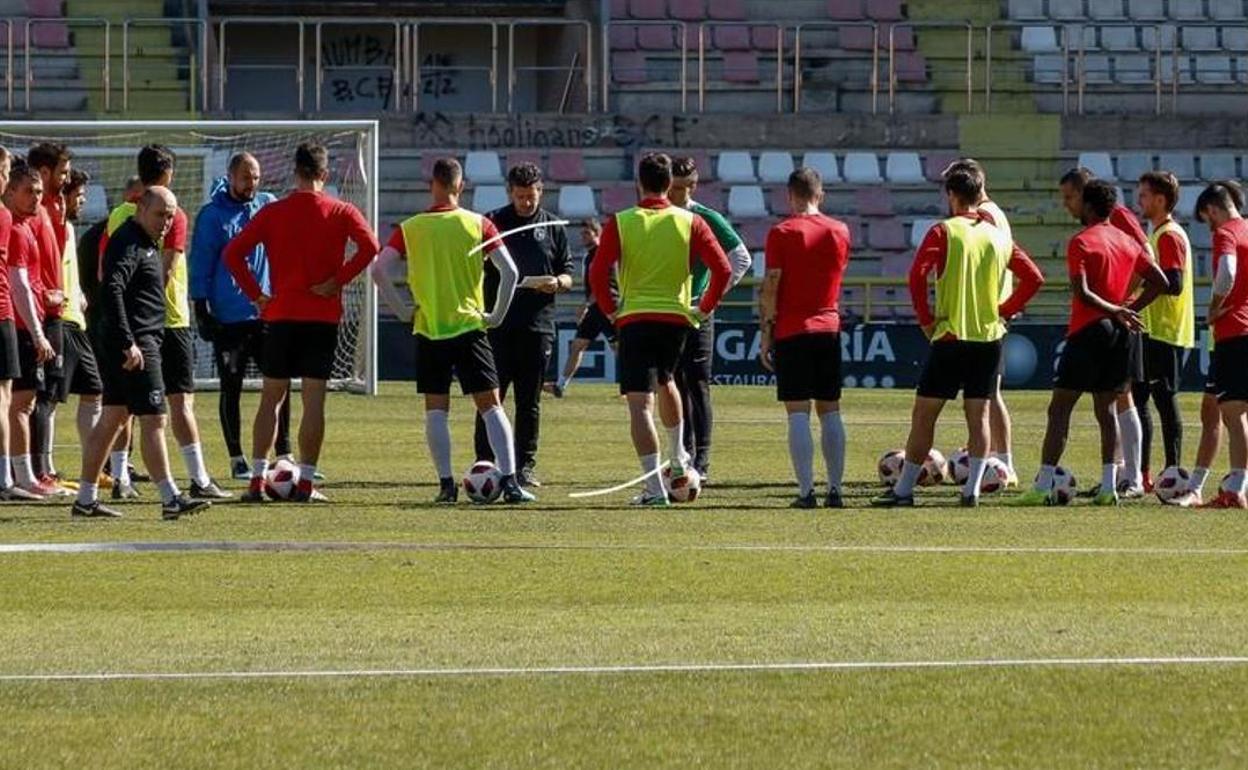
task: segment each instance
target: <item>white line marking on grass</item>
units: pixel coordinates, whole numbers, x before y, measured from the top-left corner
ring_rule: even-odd
[[[758,663],[695,663],[510,667],[255,671],[44,673],[0,675],[0,683],[78,681],[249,680],[293,678],[414,678],[656,674],[679,673],[862,671],[1018,668],[1233,666],[1248,665],[1248,656],[1124,657],[881,661],[825,661]]]

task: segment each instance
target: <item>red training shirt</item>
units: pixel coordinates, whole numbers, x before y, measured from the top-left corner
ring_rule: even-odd
[[[1089,290],[1109,303],[1120,305],[1128,299],[1133,274],[1143,275],[1151,265],[1148,253],[1126,233],[1107,220],[1084,228],[1069,243],[1067,253],[1068,274],[1073,279],[1085,274]],[[1067,337],[1071,336],[1090,324],[1106,316],[1104,312],[1073,295]]]
[[[261,296],[261,288],[247,262],[247,256],[262,242],[265,246],[270,270],[271,300],[261,312],[265,321],[309,321],[338,323],[342,314],[341,290],[330,297],[320,297],[311,288],[332,278],[343,288],[370,263],[379,251],[379,243],[368,222],[356,207],[319,191],[301,190],[262,208],[225,248],[223,259],[244,294],[254,302]],[[344,261],[348,239],[356,245],[356,254]]]
[[[936,321],[930,306],[928,287],[928,274],[934,269],[938,277],[944,272],[948,251],[948,235],[943,223],[937,223],[928,230],[916,253],[908,277],[909,290],[919,326],[928,326]],[[1015,242],[1007,268],[1018,280],[1018,284],[1007,300],[1001,304],[998,311],[1000,316],[1007,319],[1022,311],[1030,300],[1039,290],[1044,282],[1043,274],[1030,257]],[[960,215],[990,225],[996,224],[988,211],[978,211]],[[941,339],[954,339],[950,333]]]
[[[1186,254],[1182,240],[1177,233],[1171,231],[1162,234],[1159,238],[1157,244],[1158,252],[1156,256],[1158,264],[1161,270],[1178,270],[1183,271],[1188,269]]]
[[[1213,323],[1215,343],[1235,337],[1248,335],[1248,220],[1240,218],[1227,221],[1215,231],[1213,238],[1214,270],[1216,276],[1219,259],[1230,256],[1235,259],[1236,272],[1232,289],[1223,299],[1223,312]]]
[[[709,284],[699,303],[699,311],[708,316],[722,299],[731,278],[731,264],[710,227],[702,217],[694,215],[692,219],[690,243],[690,265],[692,269],[695,259],[700,260],[709,269]],[[604,314],[614,315],[619,307],[610,289],[613,270],[620,260],[621,250],[617,221],[613,214],[604,226],[599,246],[591,265],[589,278],[592,292]],[[690,325],[687,317],[667,313],[636,313],[616,320],[617,327],[637,322],[652,321],[682,325]],[[672,205],[665,196],[651,196],[640,201],[639,206],[644,208],[661,209]]]
[[[31,226],[36,217],[14,217],[9,241],[8,258],[8,266],[10,270],[26,268],[30,279],[37,319],[42,322],[44,316],[44,308],[40,299],[43,290],[38,276],[39,258],[39,247]],[[13,312],[17,328],[29,331],[19,315]],[[12,299],[9,305],[12,309]]]
[[[8,274],[8,263],[9,243],[12,235],[13,221],[12,215],[7,208],[0,206],[0,321],[11,321],[14,316],[11,298]]]
[[[1147,249],[1149,245],[1149,239],[1136,215],[1126,205],[1118,204],[1112,209],[1108,222],[1113,226],[1129,236],[1136,242]]]
[[[776,315],[773,338],[779,340],[806,333],[835,333],[840,331],[839,299],[844,275],[848,265],[851,243],[851,235],[845,223],[821,213],[791,215],[769,229],[765,246],[765,263],[767,270],[781,270],[781,275],[776,297]]]
[[[58,248],[63,255],[66,242],[67,233],[66,220],[66,202],[62,193],[51,194],[45,191],[41,201],[42,208],[47,209]]]
[[[32,277],[32,285],[34,285],[36,276],[41,289],[36,295],[36,302],[43,316],[59,317],[62,310],[60,303],[53,303],[47,295],[49,292],[62,290],[62,271],[61,248],[52,214],[46,205],[39,203],[36,215],[29,220],[28,224],[34,235],[38,248],[38,263],[29,267]]]

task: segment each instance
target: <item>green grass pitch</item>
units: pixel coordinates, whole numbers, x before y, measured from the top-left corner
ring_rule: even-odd
[[[540,502],[525,508],[426,505],[436,491],[424,442],[421,405],[410,385],[387,384],[377,398],[334,395],[324,460],[330,506],[217,506],[192,520],[161,522],[151,495],[117,522],[70,522],[67,504],[0,508],[0,543],[196,541],[355,544],[341,549],[0,554],[0,767],[182,768],[421,767],[1239,768],[1248,765],[1248,666],[1232,663],[1039,665],[697,671],[700,664],[951,662],[1006,660],[1234,657],[1248,654],[1248,520],[1241,513],[1178,511],[1149,500],[1108,511],[1080,504],[1054,509],[957,508],[953,486],[921,490],[920,508],[898,512],[867,509],[879,454],[904,444],[911,393],[847,390],[843,404],[850,438],[848,511],[794,511],[783,414],[768,389],[718,388],[712,484],[696,504],[664,510],[631,510],[625,493],[583,502],[567,496],[636,477],[623,404],[605,386],[575,385],[565,400],[544,402]],[[1047,393],[1011,393],[1019,472],[1029,478],[1036,468]],[[79,680],[12,678],[16,674],[395,671],[375,676]],[[1087,405],[1078,411],[1066,464],[1086,487],[1099,474],[1094,425]],[[224,473],[214,394],[202,394],[198,406],[214,472]],[[470,404],[457,399],[453,408],[456,467],[470,464]],[[951,452],[964,434],[960,409],[951,404],[938,432],[940,449]],[[693,666],[690,670],[540,672],[524,669],[647,666]],[[1199,431],[1195,397],[1184,397],[1189,459]],[[63,471],[77,467],[76,450],[66,445],[57,456]],[[59,426],[61,443],[74,445],[70,408]]]

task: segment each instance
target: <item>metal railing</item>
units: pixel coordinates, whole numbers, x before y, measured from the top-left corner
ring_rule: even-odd
[[[586,110],[590,111],[594,102],[592,90],[594,85],[593,68],[593,25],[589,20],[533,18],[535,19],[513,19],[507,23],[508,59],[507,112],[514,112],[514,93],[519,71],[540,72],[566,72],[570,81],[578,70],[583,72]],[[571,27],[580,28],[584,34],[584,52],[583,65],[577,67],[577,56],[569,66],[555,65],[519,65],[515,64],[516,36],[515,32],[517,27]]]
[[[169,18],[165,17],[153,17],[149,18],[127,18],[122,23],[122,109],[128,111],[130,107],[130,93],[133,74],[131,61],[130,33],[132,28],[143,27],[168,27],[170,31],[179,26],[193,27],[196,31],[196,49],[191,52],[188,64],[188,79],[192,84],[199,83],[198,100],[193,89],[189,98],[189,103],[192,107],[199,100],[201,110],[207,111],[209,103],[209,68],[206,59],[208,48],[208,25],[204,20],[196,17]]]
[[[64,24],[70,31],[75,27],[101,27],[103,31],[103,42],[101,80],[103,104],[105,110],[111,109],[111,35],[112,23],[109,19],[94,17],[78,17],[76,18],[30,18],[25,21],[24,30],[24,51],[25,111],[30,112],[32,108],[31,96],[35,80],[32,52],[32,28],[41,25]]]
[[[422,71],[419,33],[422,28],[435,27],[481,27],[490,29],[490,63],[488,67],[477,65],[440,66],[432,69],[439,71],[485,72],[488,76],[490,94],[491,112],[498,112],[498,85],[499,21],[491,19],[454,18],[429,18],[409,24],[410,48],[412,111],[419,111],[419,93],[422,81]]]
[[[336,70],[351,71],[377,71],[389,73],[393,80],[392,84],[393,108],[396,112],[402,109],[402,81],[404,41],[403,26],[397,19],[341,18],[334,17],[313,20],[315,53],[315,104],[317,112],[322,110],[324,79],[325,73]],[[349,25],[356,28],[371,27],[392,28],[394,49],[393,64],[325,64],[323,60],[323,28],[328,25]]]
[[[228,79],[227,56],[228,47],[227,34],[228,25],[291,26],[295,27],[298,37],[298,60],[293,64],[269,64],[265,63],[235,64],[233,68],[261,71],[293,71],[295,76],[298,110],[302,113],[305,103],[305,19],[290,17],[232,17],[219,19],[217,40],[218,52],[218,94],[217,105],[219,110],[225,111],[225,98]]]
[[[915,32],[922,29],[964,29],[966,33],[966,63],[965,76],[966,108],[968,112],[972,110],[974,85],[973,81],[974,63],[974,26],[970,21],[954,22],[933,21],[931,22],[898,22],[890,25],[887,38],[888,66],[888,91],[889,113],[895,113],[898,75],[895,41],[897,29],[909,29]]]
[[[793,113],[801,112],[802,92],[805,78],[802,63],[803,50],[802,37],[804,30],[830,29],[839,32],[844,29],[865,28],[870,31],[872,40],[870,61],[871,65],[868,83],[871,94],[871,114],[877,113],[878,107],[879,75],[879,61],[880,51],[878,25],[872,22],[852,23],[828,22],[808,22],[795,25],[793,44]]]
[[[700,113],[705,110],[706,70],[705,52],[707,31],[719,28],[730,28],[745,27],[748,36],[752,38],[754,29],[775,29],[777,39],[776,48],[775,81],[776,109],[777,113],[783,113],[783,73],[785,61],[784,46],[786,25],[779,23],[767,23],[736,21],[713,21],[699,23],[697,30],[698,94],[698,108]]]
[[[5,67],[4,88],[6,95],[6,104],[9,111],[14,110],[14,65],[15,61],[14,50],[14,22],[10,19],[0,19],[0,23],[4,27],[3,39],[5,43]]]

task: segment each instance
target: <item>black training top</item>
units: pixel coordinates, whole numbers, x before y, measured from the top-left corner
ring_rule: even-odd
[[[89,329],[98,329],[101,321],[100,304],[97,299],[100,282],[98,277],[99,265],[99,246],[107,225],[107,219],[102,219],[87,229],[78,240],[77,251],[80,287],[87,301],[86,319]]]
[[[108,345],[124,351],[134,342],[136,337],[160,332],[164,328],[166,316],[162,257],[160,247],[132,217],[122,224],[109,238],[104,256],[104,274],[99,293],[102,321]]]
[[[520,279],[531,276],[557,276],[571,273],[571,259],[564,225],[549,225],[506,236],[504,242],[516,265]],[[518,288],[503,324],[504,329],[552,332],[555,313],[555,295],[528,289]],[[487,215],[501,232],[531,224],[557,221],[557,217],[541,208],[530,218],[521,218],[510,204]],[[484,285],[487,305],[492,307],[498,290],[499,276],[492,263],[487,262]]]

